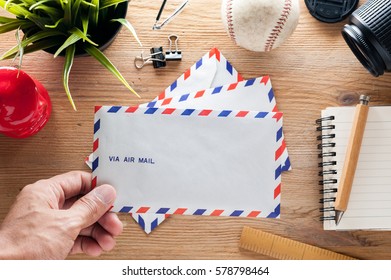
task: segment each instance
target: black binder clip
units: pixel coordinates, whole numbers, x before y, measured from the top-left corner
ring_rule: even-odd
[[[168,35],[169,45],[169,51],[166,51],[166,60],[170,61],[170,60],[174,61],[175,60],[181,60],[182,58],[182,53],[178,48],[178,42],[179,38],[177,35],[173,34],[169,36]],[[175,46],[175,50],[173,50],[173,43]]]
[[[163,48],[161,47],[157,47],[159,48],[151,48],[150,51],[150,56],[146,57],[143,56],[143,51],[140,56],[135,57],[134,64],[137,69],[141,69],[142,68],[147,64],[152,63],[154,68],[161,68],[166,66],[166,58],[163,52]]]

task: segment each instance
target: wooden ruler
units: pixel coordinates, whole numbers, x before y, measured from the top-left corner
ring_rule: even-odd
[[[240,247],[248,250],[282,260],[355,260],[353,258],[327,250],[279,236],[248,227],[244,227],[240,241]]]

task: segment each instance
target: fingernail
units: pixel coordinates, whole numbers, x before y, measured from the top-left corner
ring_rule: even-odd
[[[103,186],[96,187],[94,190],[94,192],[97,198],[105,204],[111,204],[114,202],[116,195],[114,188],[108,185],[101,185]]]

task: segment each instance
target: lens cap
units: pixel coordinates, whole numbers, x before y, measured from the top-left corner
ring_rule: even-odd
[[[305,0],[305,3],[311,15],[317,19],[323,22],[330,23],[334,23],[339,22],[343,20],[353,12],[356,8],[359,0]]]

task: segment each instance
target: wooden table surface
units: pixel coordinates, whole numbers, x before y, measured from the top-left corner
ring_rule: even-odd
[[[172,216],[165,221],[148,236],[128,214],[119,214],[124,226],[124,232],[117,240],[117,246],[112,252],[103,254],[101,259],[267,259],[268,257],[239,249],[238,244],[243,226],[249,226],[296,240],[362,259],[391,259],[391,231],[323,231],[319,213],[318,156],[315,121],[324,107],[355,105],[360,94],[370,94],[372,105],[391,105],[391,73],[378,78],[372,77],[356,59],[343,40],[340,31],[345,22],[329,24],[319,22],[310,15],[302,0],[299,26],[291,37],[280,47],[268,53],[257,53],[245,50],[235,45],[225,32],[220,15],[220,1],[192,0],[181,14],[160,31],[151,31],[161,1],[132,0],[129,4],[128,19],[134,26],[144,46],[140,48],[127,30],[123,29],[115,41],[105,52],[140,95],[140,99],[128,92],[124,86],[90,57],[77,58],[71,73],[70,86],[78,111],[72,110],[62,86],[61,77],[63,58],[55,58],[44,52],[26,55],[23,64],[23,70],[42,82],[49,92],[53,107],[51,119],[42,131],[33,137],[22,140],[11,139],[0,135],[0,220],[4,218],[15,197],[22,187],[37,180],[72,170],[89,170],[83,160],[92,151],[94,105],[135,105],[150,101],[213,47],[217,47],[245,79],[270,75],[279,108],[284,114],[284,131],[293,169],[282,174],[281,219],[267,219],[183,216]],[[162,46],[168,50],[167,36],[173,33],[179,35],[179,46],[183,53],[182,61],[169,63],[166,68],[154,69],[151,65],[138,71],[133,64],[134,57],[151,47]],[[2,53],[15,44],[14,33],[0,35],[0,52]],[[163,17],[173,10],[174,1],[168,1]],[[12,61],[1,61],[0,66],[12,65]],[[70,259],[88,258],[81,254]]]

